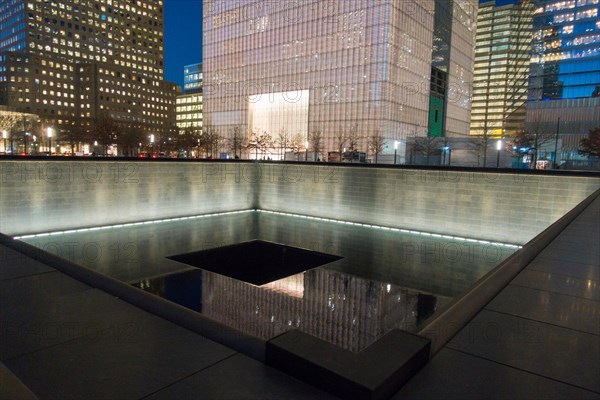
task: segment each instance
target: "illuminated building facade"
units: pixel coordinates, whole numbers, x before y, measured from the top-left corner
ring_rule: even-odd
[[[190,128],[196,131],[201,131],[202,127],[202,92],[194,94],[186,94],[178,96],[177,97],[176,113],[177,125],[180,131]]]
[[[598,127],[600,119],[600,35],[599,0],[537,0],[535,8],[533,22],[533,41],[529,90],[529,101],[527,105],[527,124],[537,131],[561,136],[557,154],[549,154],[548,158],[560,162],[576,157],[576,149],[581,138],[585,137],[590,129]]]
[[[184,94],[198,93],[202,92],[202,84],[203,80],[202,69],[202,64],[201,63],[197,64],[188,65],[184,66],[184,86],[183,90]]]
[[[203,106],[202,80],[202,64],[184,65],[184,84],[183,95],[177,96],[176,105],[176,114],[177,126],[180,132],[186,129],[191,129],[195,131],[201,131],[202,127],[203,114],[202,110]]]
[[[422,2],[383,0],[372,2],[366,0],[293,2],[267,2],[253,0],[242,3],[217,0],[205,0],[203,14],[204,122],[225,137],[235,125],[249,134],[265,132],[276,138],[280,133],[299,136],[306,140],[309,133],[321,132],[322,136],[321,151],[338,150],[340,144],[337,138],[351,132],[358,132],[360,152],[366,150],[367,137],[381,135],[388,144],[386,152],[394,153],[394,141],[404,142],[413,136],[467,136],[469,132],[474,34],[477,2],[465,0],[430,0]]]
[[[538,2],[534,14],[534,36],[532,66],[532,74],[530,88],[530,99],[535,101],[572,99],[592,97],[600,84],[600,33],[599,0],[547,0]]]
[[[169,132],[174,130],[176,85],[163,81],[163,0],[143,1],[101,0],[88,1],[78,0],[59,1],[21,0],[3,1],[0,8],[0,103],[21,111],[37,114],[47,124],[55,125],[58,130],[78,126],[89,127],[100,115],[108,115],[125,126],[152,127],[154,132]]]
[[[530,1],[523,1],[517,4],[497,6],[495,1],[479,4],[476,41],[471,124],[471,135],[485,135],[498,137],[510,135],[525,126],[525,106],[528,94],[529,66],[531,54],[531,37],[533,5]]]

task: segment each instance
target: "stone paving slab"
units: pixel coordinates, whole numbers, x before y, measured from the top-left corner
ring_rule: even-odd
[[[337,398],[323,392],[318,389],[303,382],[292,378],[276,369],[238,353],[220,362],[212,367],[197,373],[148,397],[147,400],[196,399],[200,398],[208,400],[212,399],[216,400],[227,399],[231,400],[260,399],[269,400],[290,399],[333,399]]]
[[[92,288],[26,256],[0,245],[0,277],[0,320],[2,324],[0,334],[1,383],[0,398],[90,399],[130,399],[168,394],[169,398],[199,397],[192,389],[197,386],[205,388],[208,398],[256,398],[325,399],[333,397],[284,373],[129,304],[100,290]]]
[[[0,398],[6,400],[37,400],[37,397],[2,363],[0,363]]]
[[[598,394],[515,368],[451,349],[445,348],[416,376],[394,396],[392,400],[411,399],[458,399],[489,400],[496,399],[500,400],[513,399],[554,399],[558,400],[571,399],[599,399]]]
[[[518,286],[508,285],[486,308],[486,309],[567,328],[593,334],[600,335],[600,301],[589,300],[578,297]]]
[[[600,277],[599,239],[600,235],[600,197],[596,199],[564,230],[442,350],[410,381],[398,392],[394,399],[428,399],[513,398],[518,399],[543,398],[580,399],[591,398],[600,399],[600,302],[598,296]]]

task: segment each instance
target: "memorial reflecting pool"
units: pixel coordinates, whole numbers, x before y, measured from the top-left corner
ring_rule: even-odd
[[[269,339],[289,329],[299,329],[349,350],[360,351],[394,328],[416,332],[423,323],[451,300],[468,290],[476,281],[516,250],[516,246],[466,239],[343,223],[256,211],[234,213],[85,231],[20,238],[22,240],[81,265],[123,281],[193,309],[208,317],[260,338]],[[255,240],[274,243],[334,256],[332,261],[317,267],[260,285],[256,285],[170,259],[170,257],[249,242]],[[248,259],[248,267],[260,270],[260,264]],[[256,254],[248,251],[248,257],[256,258]]]

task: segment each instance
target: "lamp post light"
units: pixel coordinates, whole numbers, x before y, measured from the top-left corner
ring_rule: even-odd
[[[26,156],[27,154],[27,137],[29,136],[29,132],[26,131],[24,134],[24,152]]]
[[[446,145],[442,148],[443,152],[443,159],[442,164],[445,165],[446,165],[446,159],[448,152],[449,154],[450,147]]]
[[[3,143],[4,153],[7,154],[8,154],[7,149],[6,151],[6,146],[7,132],[8,131],[4,130],[2,132]]]
[[[496,145],[497,153],[497,166],[495,167],[499,168],[500,156],[500,152],[502,148],[503,142],[502,144],[502,140],[498,140]]]
[[[308,150],[309,144],[307,140],[305,143],[305,161],[309,160],[308,159]]]
[[[151,152],[150,156],[152,159],[154,155],[153,152],[155,137],[154,133],[153,135],[152,133],[150,136],[150,152]]]
[[[397,153],[398,145],[398,141],[395,141],[394,144],[394,160],[393,164],[396,165],[397,163]]]
[[[52,154],[52,140],[53,130],[51,127],[47,127],[47,128],[48,148],[50,157]]]
[[[556,133],[555,138],[555,144],[554,159],[554,163],[553,168],[556,169],[557,169],[558,165],[558,143],[560,128],[560,117],[558,117]]]

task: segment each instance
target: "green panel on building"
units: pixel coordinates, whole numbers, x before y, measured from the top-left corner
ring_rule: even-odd
[[[444,106],[444,102],[442,98],[435,96],[430,96],[429,114],[428,137],[443,137]]]

